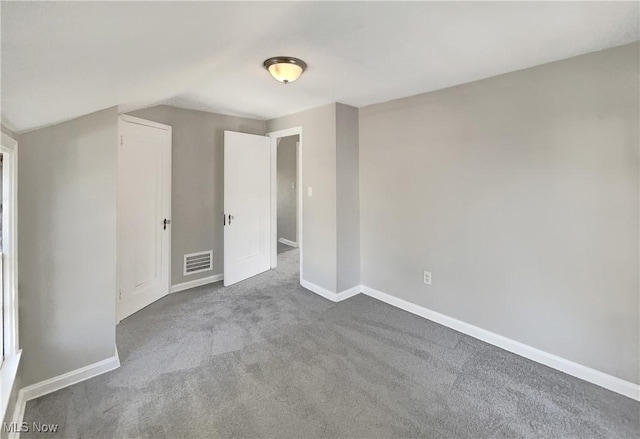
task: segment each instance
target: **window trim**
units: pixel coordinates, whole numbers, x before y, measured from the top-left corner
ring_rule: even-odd
[[[6,203],[3,209],[3,247],[4,253],[3,259],[4,271],[2,278],[3,286],[3,337],[4,357],[0,369],[0,414],[5,417],[10,396],[16,379],[21,353],[18,340],[18,281],[17,209],[18,177],[18,144],[16,140],[1,132],[0,151],[3,155],[3,169],[2,176],[3,180],[2,195]]]

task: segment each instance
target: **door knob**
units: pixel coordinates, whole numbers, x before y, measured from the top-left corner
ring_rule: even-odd
[[[228,224],[231,225],[231,220],[236,218],[232,215],[229,215],[229,219]]]
[[[170,225],[171,224],[171,220],[168,219],[164,219],[163,224],[163,229],[165,230],[167,229],[167,225]]]

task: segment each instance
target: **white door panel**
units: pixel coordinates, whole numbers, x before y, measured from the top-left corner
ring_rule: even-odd
[[[270,244],[271,162],[270,141],[268,137],[225,131],[224,136],[224,210],[225,216],[224,239],[224,285],[229,285],[268,270],[270,266]]]
[[[170,219],[171,163],[171,134],[170,127],[147,126],[140,123],[131,122],[132,118],[120,120],[120,131],[121,137],[118,156],[118,294],[118,318],[121,320],[167,294],[169,290],[170,246],[170,226],[164,227],[164,219]]]

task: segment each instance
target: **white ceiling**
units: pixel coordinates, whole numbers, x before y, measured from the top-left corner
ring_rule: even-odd
[[[124,111],[160,103],[201,110],[267,119],[337,101],[358,107],[455,85],[639,40],[639,2],[506,3],[456,2],[445,3],[343,2],[256,3],[114,2],[2,2],[1,102],[3,120],[21,132],[117,105]],[[277,55],[296,56],[306,61],[310,68],[297,82],[287,85],[274,81],[262,67],[262,60]]]

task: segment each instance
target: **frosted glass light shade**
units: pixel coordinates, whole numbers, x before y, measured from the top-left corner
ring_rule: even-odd
[[[277,81],[287,84],[294,81],[299,78],[306,68],[307,66],[305,62],[296,58],[288,57],[276,57],[268,59],[264,62],[264,66]]]

